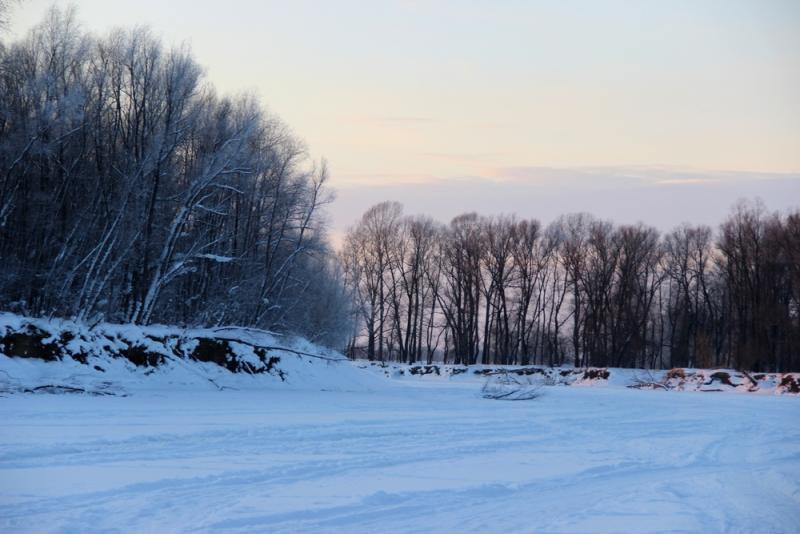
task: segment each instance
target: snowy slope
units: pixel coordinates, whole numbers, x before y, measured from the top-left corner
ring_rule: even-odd
[[[29,392],[83,392],[100,395],[126,395],[142,390],[297,389],[369,389],[375,386],[376,378],[355,368],[342,355],[299,339],[246,328],[190,329],[159,326],[140,327],[129,325],[100,324],[91,328],[68,321],[31,319],[0,312],[0,393]]]

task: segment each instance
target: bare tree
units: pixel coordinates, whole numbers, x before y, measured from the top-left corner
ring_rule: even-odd
[[[657,230],[644,224],[616,226],[584,214],[563,216],[542,231],[538,222],[502,217],[487,218],[472,214],[458,216],[446,227],[438,228],[430,219],[414,217],[383,225],[375,221],[397,221],[401,210],[384,204],[370,209],[362,222],[348,234],[344,251],[347,279],[364,323],[350,341],[351,355],[357,355],[358,338],[367,338],[367,354],[374,356],[377,339],[386,336],[386,358],[410,362],[422,359],[423,338],[427,363],[435,357],[458,364],[564,364],[571,355],[576,366],[662,367],[667,366],[733,366],[745,369],[788,369],[798,365],[798,267],[798,214],[768,214],[759,205],[741,204],[722,226],[717,244],[710,228],[684,225],[661,238]],[[391,228],[384,240],[376,228]]]
[[[453,345],[454,363],[463,364],[476,364],[479,351],[479,317],[482,281],[481,260],[484,254],[481,227],[481,219],[475,214],[464,214],[453,219],[443,237],[442,260],[443,286],[439,293],[440,307],[445,318],[451,341]]]

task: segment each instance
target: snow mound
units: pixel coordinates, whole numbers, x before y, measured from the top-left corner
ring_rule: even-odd
[[[137,390],[168,389],[309,389],[358,390],[371,389],[377,378],[356,368],[341,354],[301,339],[250,328],[228,327],[201,329],[182,329],[174,327],[103,324],[92,326],[65,320],[34,319],[0,312],[0,393],[81,393],[93,395],[127,395]]]

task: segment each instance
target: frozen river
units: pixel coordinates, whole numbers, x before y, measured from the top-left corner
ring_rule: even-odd
[[[375,532],[454,531],[496,532],[797,532],[800,527],[800,398],[645,391],[612,388],[550,387],[539,400],[514,402],[481,399],[477,383],[398,383],[388,380],[384,389],[347,392],[274,391],[140,392],[127,398],[45,395],[0,397],[0,532],[69,531]]]

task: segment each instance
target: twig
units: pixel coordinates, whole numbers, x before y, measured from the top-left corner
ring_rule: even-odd
[[[340,362],[347,361],[347,358],[333,358],[309,353],[292,349],[286,347],[263,345],[258,344],[234,338],[217,337],[215,339],[235,342],[256,348],[267,350],[277,350],[284,351],[307,357],[330,361]]]

